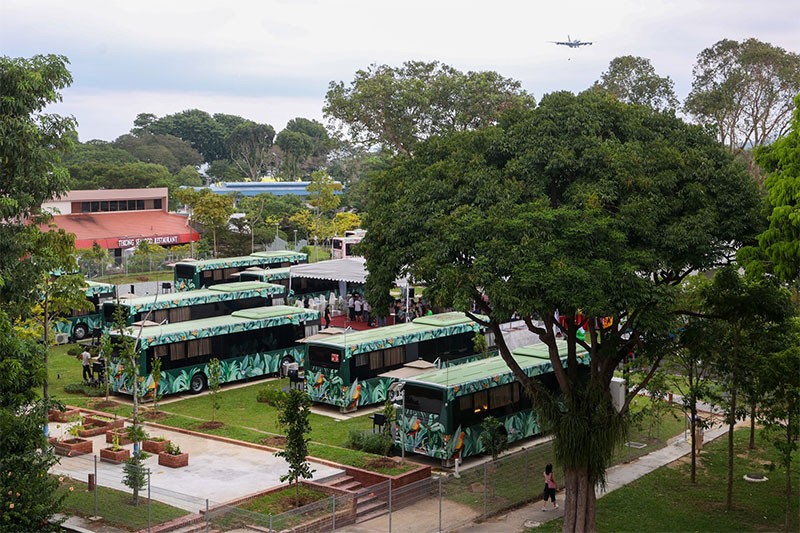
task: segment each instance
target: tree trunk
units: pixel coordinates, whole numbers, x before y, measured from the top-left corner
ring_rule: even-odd
[[[791,519],[792,493],[791,462],[791,454],[786,462],[785,487],[785,526],[784,528],[787,533],[790,531]],[[793,423],[797,415],[790,412],[787,417],[786,430],[786,450],[791,450],[792,440],[793,437],[792,432]]]
[[[731,394],[731,398],[729,418],[728,449],[728,459],[727,463],[728,469],[727,480],[726,503],[726,509],[728,512],[732,511],[733,478],[734,464],[734,430],[736,419],[736,387],[734,386]]]
[[[588,469],[568,469],[565,476],[564,524],[562,529],[566,533],[594,533],[596,529],[596,497],[594,486],[589,480]]]
[[[49,409],[49,381],[48,376],[49,354],[49,337],[48,333],[49,325],[49,311],[48,298],[46,297],[42,304],[44,328],[43,336],[44,348],[44,368],[45,370],[43,386],[43,398],[46,408]]]
[[[696,445],[696,434],[697,418],[696,403],[692,396],[692,404],[690,410],[690,432],[691,454],[691,483],[696,485],[696,466],[697,462]]]
[[[756,409],[756,404],[754,400],[749,407],[751,407],[750,416],[750,426],[749,449],[751,450],[755,449],[755,431]]]

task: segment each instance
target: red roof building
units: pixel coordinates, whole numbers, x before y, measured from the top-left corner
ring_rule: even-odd
[[[95,242],[112,252],[115,257],[121,257],[123,249],[135,248],[142,240],[167,247],[199,240],[199,234],[188,225],[188,216],[167,212],[168,188],[154,188],[150,189],[116,189],[71,191],[59,199],[43,204],[42,208],[54,213],[52,223],[76,236],[76,249],[91,248]]]

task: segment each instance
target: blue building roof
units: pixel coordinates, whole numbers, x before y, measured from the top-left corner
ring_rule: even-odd
[[[195,190],[206,188],[217,194],[222,194],[237,193],[244,196],[255,196],[259,194],[268,193],[278,196],[289,195],[308,196],[307,186],[312,182],[306,181],[293,181],[291,182],[223,182],[215,184],[209,187],[194,187]],[[343,191],[337,190],[334,194],[340,195]]]

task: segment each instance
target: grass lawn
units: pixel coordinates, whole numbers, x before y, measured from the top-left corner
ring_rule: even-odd
[[[97,278],[96,281],[118,285],[125,284],[154,281],[158,282],[163,281],[173,281],[174,277],[174,274],[172,270],[163,270],[165,271],[146,272],[140,273],[120,274],[110,275]]]
[[[215,419],[224,423],[222,427],[215,429],[203,429],[198,426],[212,418],[212,403],[209,395],[192,397],[161,405],[159,409],[167,413],[168,417],[157,421],[161,424],[202,432],[254,443],[258,443],[272,435],[281,435],[282,431],[277,423],[277,410],[273,406],[255,401],[259,391],[266,388],[280,389],[288,386],[288,380],[272,379],[237,388],[222,387],[220,394],[222,408],[213,415]],[[311,434],[310,452],[312,456],[357,467],[370,469],[369,462],[379,456],[345,448],[350,430],[369,431],[372,427],[372,421],[365,415],[342,421],[311,413],[310,419],[312,429]],[[51,396],[69,405],[80,407],[89,407],[102,398],[91,398],[81,394],[67,393],[64,389],[67,384],[81,383],[81,364],[75,357],[67,355],[68,348],[74,345],[64,345],[51,348],[49,371]],[[121,405],[114,408],[100,409],[118,416],[130,416],[132,407]],[[389,475],[396,475],[412,468],[398,465],[397,467],[371,469]]]
[[[770,462],[777,459],[775,452],[763,439],[758,438],[755,451],[746,449],[750,431],[744,429],[735,431],[735,449],[733,511],[725,511],[727,468],[727,438],[721,438],[706,446],[699,458],[697,484],[690,484],[690,465],[688,457],[660,469],[599,499],[597,505],[597,531],[633,532],[644,531],[700,531],[704,532],[783,531],[786,514],[784,488],[786,471],[778,467],[773,471],[768,471]],[[800,530],[800,504],[796,495],[792,499],[790,532]],[[529,532],[561,531],[563,522],[559,518]],[[742,477],[749,473],[763,473],[770,479],[762,483],[747,482]],[[800,483],[800,469],[795,458],[792,483],[795,491]]]
[[[132,505],[132,493],[97,486],[98,514],[104,518],[99,524],[105,524],[130,530],[138,530],[148,527],[148,509],[146,491],[140,497],[138,506]],[[89,492],[87,484],[68,478],[59,478],[62,480],[59,489],[66,495],[63,505],[63,510],[68,514],[89,517],[95,515],[95,492]],[[151,525],[159,524],[189,514],[188,512],[153,500],[150,506]]]

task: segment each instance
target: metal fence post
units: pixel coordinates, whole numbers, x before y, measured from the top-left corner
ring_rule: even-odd
[[[207,498],[205,501],[205,529],[206,533],[209,531],[209,502]]]
[[[392,529],[392,482],[390,478],[389,482],[388,501],[389,518],[388,516],[389,533],[391,533]]]
[[[151,473],[150,469],[147,469],[148,489],[148,503],[147,507],[148,519],[148,533],[151,531]]]
[[[273,532],[272,525],[272,515],[270,512],[269,517],[269,533],[271,533]]]
[[[483,517],[487,516],[487,499],[488,495],[487,486],[487,463],[483,463],[483,488],[484,496]]]
[[[442,530],[442,478],[443,477],[439,476],[438,485],[438,491],[439,507],[438,512],[439,510],[438,531],[441,532]]]
[[[98,503],[98,491],[99,489],[97,473],[97,455],[94,455],[94,478],[95,482],[94,491],[94,516],[99,516]]]
[[[529,450],[525,448],[525,471],[524,469],[525,475],[524,474],[525,482],[525,492],[524,492],[526,500],[530,498],[530,481],[529,458]]]
[[[332,531],[335,531],[336,523],[336,497],[334,494],[332,497],[332,507],[333,511],[332,522]]]

